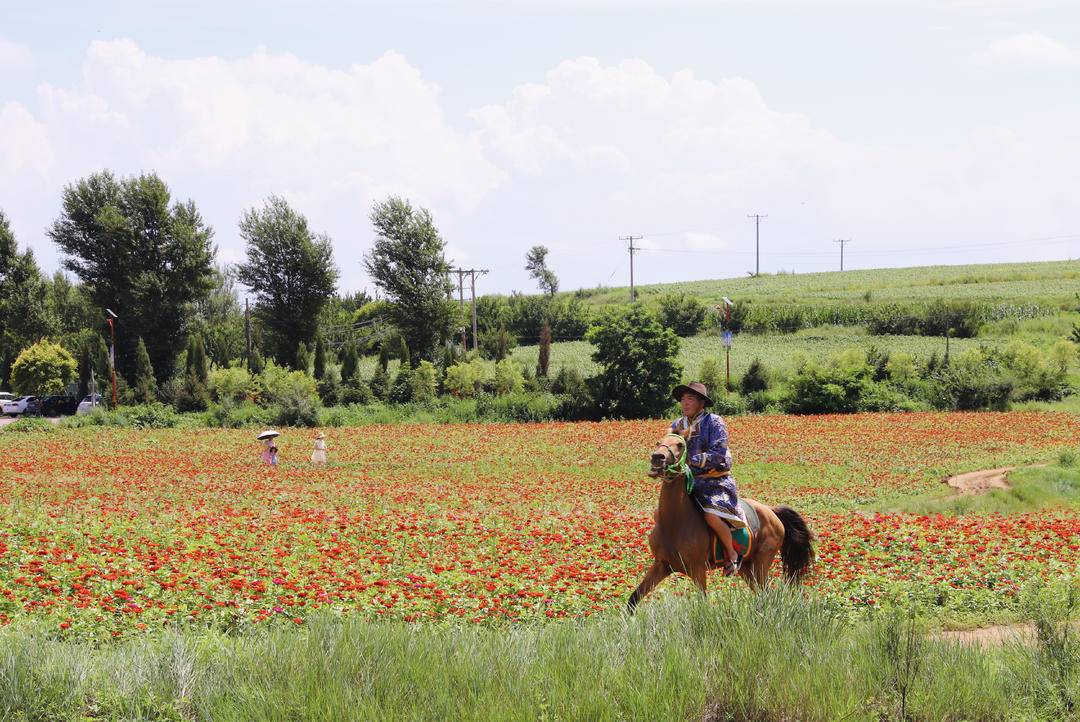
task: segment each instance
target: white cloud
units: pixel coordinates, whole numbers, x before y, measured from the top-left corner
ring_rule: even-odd
[[[180,198],[192,197],[216,229],[222,257],[235,260],[241,254],[235,226],[243,209],[260,203],[269,193],[281,193],[307,215],[313,227],[331,234],[346,286],[360,283],[359,259],[371,236],[368,216],[372,203],[393,191],[446,215],[465,212],[504,180],[504,173],[485,159],[478,141],[451,126],[443,115],[439,90],[402,56],[390,51],[370,63],[335,69],[262,49],[239,59],[209,57],[168,60],[148,53],[132,40],[92,42],[84,58],[81,83],[73,87],[38,86],[36,109],[8,103],[0,117],[0,153],[10,145],[14,156],[4,153],[5,201],[14,217],[29,193],[42,194],[41,188],[21,189],[18,179],[30,173],[43,177],[54,199],[63,185],[105,167],[123,175],[156,170]],[[21,225],[37,230],[52,218]],[[46,256],[53,250],[42,243]]]
[[[21,75],[32,69],[33,61],[32,53],[29,46],[0,38],[0,77]]]
[[[976,60],[986,65],[1018,66],[1040,68],[1073,68],[1080,67],[1080,52],[1059,41],[1037,32],[1026,32],[994,40],[985,50],[976,54]]]

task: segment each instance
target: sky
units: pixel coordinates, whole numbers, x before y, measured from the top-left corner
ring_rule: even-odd
[[[477,293],[536,291],[523,265],[529,247],[543,244],[564,290],[629,284],[629,254],[623,236],[639,236],[634,272],[637,284],[739,276],[756,269],[754,213],[768,215],[760,221],[760,272],[837,270],[840,239],[846,239],[845,269],[1080,258],[1080,3],[1048,0],[771,1],[525,0],[374,3],[295,0],[35,2],[0,1],[0,208],[47,271],[62,261],[45,231],[58,216],[64,186],[105,168],[123,176],[156,171],[179,200],[192,199],[213,228],[220,262],[237,263],[245,257],[237,225],[242,212],[280,194],[332,239],[343,291],[376,291],[361,262],[372,244],[371,207],[392,194],[431,211],[455,267],[487,269]]]

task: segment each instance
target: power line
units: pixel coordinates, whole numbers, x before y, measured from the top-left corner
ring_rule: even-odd
[[[840,244],[840,271],[842,272],[844,269],[844,249],[845,245],[851,242],[851,239],[837,239],[832,242]]]
[[[640,235],[636,236],[630,235],[625,237],[620,237],[620,240],[628,241],[628,248],[630,259],[630,298],[632,303],[636,300],[636,296],[634,284],[634,267],[633,262],[634,252],[642,249],[633,245],[635,240],[640,240],[644,237]]]
[[[760,220],[763,218],[767,218],[767,215],[757,214],[750,214],[746,217],[755,219],[755,254],[756,258],[755,269],[755,276],[760,275]]]
[[[478,324],[477,319],[476,292],[476,279],[477,275],[484,275],[490,272],[488,269],[450,269],[450,273],[457,273],[459,278],[459,289],[461,292],[461,301],[463,306],[463,279],[464,275],[468,274],[470,278],[472,313],[472,326],[473,348],[474,352],[478,349],[477,328]],[[463,331],[463,347],[466,346]]]

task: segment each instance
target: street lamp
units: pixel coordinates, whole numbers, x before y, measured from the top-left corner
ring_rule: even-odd
[[[117,314],[110,309],[105,309],[109,316],[106,320],[110,329],[110,362],[113,408],[117,407],[117,392],[115,366],[115,332],[114,321],[118,319]]]

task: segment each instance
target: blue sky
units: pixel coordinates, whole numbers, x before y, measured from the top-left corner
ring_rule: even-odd
[[[551,247],[550,261],[566,288],[627,283],[627,256],[617,236],[645,234],[635,276],[639,282],[738,276],[753,268],[753,225],[745,214],[762,211],[762,270],[833,270],[839,263],[833,238],[851,238],[846,267],[1076,258],[1080,241],[1080,11],[1063,2],[723,2],[659,3],[600,0],[572,3],[108,2],[104,10],[73,1],[0,8],[0,206],[47,269],[59,262],[43,230],[56,217],[63,185],[106,166],[123,175],[154,170],[167,180],[177,197],[194,199],[215,229],[222,260],[237,261],[244,253],[235,228],[240,213],[274,192],[283,195],[333,238],[344,289],[371,288],[358,263],[371,242],[369,207],[389,193],[403,194],[432,211],[456,263],[492,269],[481,291],[532,290],[522,266],[525,252],[535,242]]]

